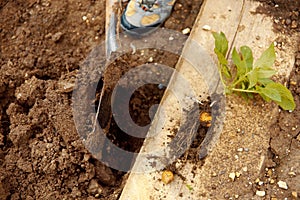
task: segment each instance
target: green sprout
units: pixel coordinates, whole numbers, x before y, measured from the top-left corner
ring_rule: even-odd
[[[244,46],[240,47],[239,52],[235,47],[231,54],[233,66],[229,66],[229,62],[226,56],[228,52],[228,40],[223,32],[217,33],[213,31],[213,36],[215,40],[215,47],[214,51],[218,58],[218,67],[221,80],[225,88],[225,93],[228,94],[237,93],[246,98],[253,98],[253,94],[258,94],[267,102],[273,101],[279,105],[284,110],[295,110],[295,104],[294,99],[290,91],[282,84],[274,82],[271,78],[277,73],[272,67],[275,61],[276,57],[274,48],[274,44],[271,44],[269,48],[263,52],[259,59],[254,62],[252,51],[248,46]]]

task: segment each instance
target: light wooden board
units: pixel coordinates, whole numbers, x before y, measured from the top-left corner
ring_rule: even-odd
[[[248,199],[252,197],[253,193],[250,188],[233,189],[247,184],[257,177],[263,168],[269,142],[269,136],[264,132],[269,130],[269,126],[273,123],[270,119],[279,110],[274,106],[267,106],[263,109],[244,103],[234,97],[227,100],[234,106],[226,107],[227,112],[225,124],[221,138],[214,147],[206,159],[203,166],[196,166],[192,163],[187,163],[181,167],[180,174],[184,176],[187,180],[182,180],[179,176],[175,176],[175,180],[171,184],[165,185],[159,180],[161,177],[161,171],[157,171],[149,173],[131,173],[124,188],[123,192],[120,198],[121,200],[192,199],[224,199],[224,194],[234,190],[243,199]],[[280,36],[272,31],[272,18],[261,15],[253,15],[252,13],[259,4],[251,1],[231,0],[226,1],[220,0],[206,0],[202,6],[190,37],[183,51],[183,57],[187,56],[191,59],[197,59],[197,55],[194,55],[191,46],[194,40],[208,51],[207,52],[213,56],[214,41],[210,31],[206,31],[201,28],[205,25],[209,25],[213,31],[222,31],[226,34],[231,46],[249,45],[254,51],[254,56],[257,58],[262,52],[265,49]],[[181,73],[188,79],[195,90],[199,94],[207,94],[207,85],[201,83],[201,79],[186,60],[180,59],[176,68]],[[166,128],[154,137],[150,137],[146,139],[142,148],[141,152],[147,152],[157,148],[161,148],[162,144],[168,142],[168,134],[167,127],[174,127],[174,123],[165,124]],[[284,51],[277,50],[278,59],[283,63],[277,67],[281,75],[288,76],[292,68],[293,64],[294,50],[292,46]],[[176,120],[181,117],[176,112],[177,108],[176,101],[172,95],[166,93],[162,101],[164,116],[171,116]],[[149,136],[163,125],[160,124],[162,113],[158,112],[149,131]],[[237,172],[242,174],[238,181],[230,182],[228,176],[230,172]],[[137,160],[133,167],[133,171],[144,168],[142,155]],[[237,147],[246,147],[252,149],[246,154],[237,154]],[[173,78],[168,88],[177,88],[176,78]],[[241,130],[246,133],[239,134]],[[215,188],[214,192],[211,188]]]

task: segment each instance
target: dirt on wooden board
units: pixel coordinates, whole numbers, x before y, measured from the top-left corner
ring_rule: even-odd
[[[117,199],[127,178],[125,174],[107,167],[97,160],[93,158],[82,143],[77,133],[72,116],[72,85],[82,62],[93,48],[101,43],[105,37],[105,1],[99,0],[80,1],[36,0],[5,0],[0,2],[0,156],[0,199]],[[267,134],[271,134],[269,159],[266,164],[267,169],[258,182],[253,185],[253,191],[258,190],[268,191],[269,198],[274,197],[278,199],[291,198],[295,195],[300,195],[299,169],[300,131],[300,98],[300,48],[299,41],[294,41],[298,43],[298,52],[296,53],[294,69],[287,83],[294,95],[297,106],[296,110],[292,112],[280,111],[276,116],[276,121]],[[298,0],[293,0],[288,3],[284,0],[259,0],[264,3],[257,11],[274,17],[274,29],[288,35],[300,31],[300,4]],[[201,6],[202,0],[183,1],[177,0],[171,16],[164,24],[165,28],[181,31],[186,28],[192,28],[194,22]],[[162,96],[163,90],[159,90],[156,85],[149,85],[137,92],[132,99],[131,109],[136,111],[132,116],[136,123],[147,124],[150,119],[146,112],[152,104],[157,103]],[[158,51],[147,51],[142,54],[138,53],[132,56],[126,56],[117,62],[129,68],[140,64],[149,62],[149,57],[153,58],[152,62],[162,63],[174,67],[177,61],[178,56]],[[288,189],[284,190],[278,187],[277,181],[285,181],[288,185]],[[127,146],[130,142],[114,138],[122,146]],[[137,151],[143,141],[136,141],[137,146],[130,150]],[[284,41],[278,41],[277,49],[284,45]],[[153,89],[158,93],[153,98]],[[148,105],[141,106],[141,100]],[[230,198],[225,193],[223,198]],[[151,98],[142,100],[146,96]]]

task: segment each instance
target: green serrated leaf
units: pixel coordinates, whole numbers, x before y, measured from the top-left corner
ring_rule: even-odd
[[[296,106],[294,100],[294,99],[290,91],[286,87],[279,83],[275,83],[275,82],[267,85],[267,87],[270,87],[277,90],[280,93],[281,97],[281,101],[275,101],[282,109],[287,110],[294,110]]]
[[[247,67],[246,69],[246,73],[250,71],[253,67],[253,54],[251,49],[247,46],[242,46],[240,49],[242,55],[242,59],[245,63]]]
[[[224,33],[223,32],[217,33],[218,32],[214,32],[212,33],[214,38],[215,38],[215,49],[219,50],[217,51],[220,52],[225,58],[228,50],[228,41]]]
[[[271,84],[267,85],[267,86],[263,88],[264,87],[260,87],[259,90],[260,94],[262,94],[272,100],[276,102],[280,102],[282,101],[280,92],[275,88],[274,88],[272,84]]]
[[[255,62],[254,67],[255,69],[256,67],[261,68],[270,69],[274,63],[276,58],[274,46],[273,42],[268,49],[262,53],[262,54],[259,59]]]

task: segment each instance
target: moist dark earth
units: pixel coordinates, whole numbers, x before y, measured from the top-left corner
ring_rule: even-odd
[[[99,0],[80,1],[74,0],[67,1],[49,0],[1,0],[0,5],[0,124],[0,199],[118,199],[127,176],[123,173],[107,167],[92,157],[83,144],[78,135],[74,124],[72,110],[72,88],[81,64],[93,48],[103,42],[105,37],[105,1]],[[280,171],[288,156],[284,149],[289,149],[293,153],[299,152],[299,124],[300,118],[299,111],[300,101],[299,97],[300,89],[300,44],[297,51],[294,69],[289,80],[289,87],[294,95],[297,107],[293,113],[281,112],[271,134],[269,167],[275,172],[271,175],[273,179],[281,178]],[[287,34],[300,31],[300,2],[296,0],[290,1],[280,0],[276,1],[260,0],[264,4],[257,11],[274,17],[274,30]],[[202,0],[183,1],[177,0],[172,14],[162,27],[179,31],[192,27],[201,6]],[[131,101],[132,117],[138,124],[148,124],[150,119],[146,112],[152,104],[158,103],[163,93],[156,85],[149,85],[135,93]],[[174,68],[177,61],[178,56],[158,51],[147,51],[133,56],[125,56],[117,61],[128,68],[148,62],[151,56],[153,63],[163,63]],[[127,145],[123,138],[113,138],[121,146]],[[136,145],[132,150],[137,151],[143,141],[136,141]],[[287,128],[296,127],[292,134],[286,135]],[[113,78],[117,72],[107,72],[107,78]],[[269,178],[270,174],[265,174],[262,178]]]

